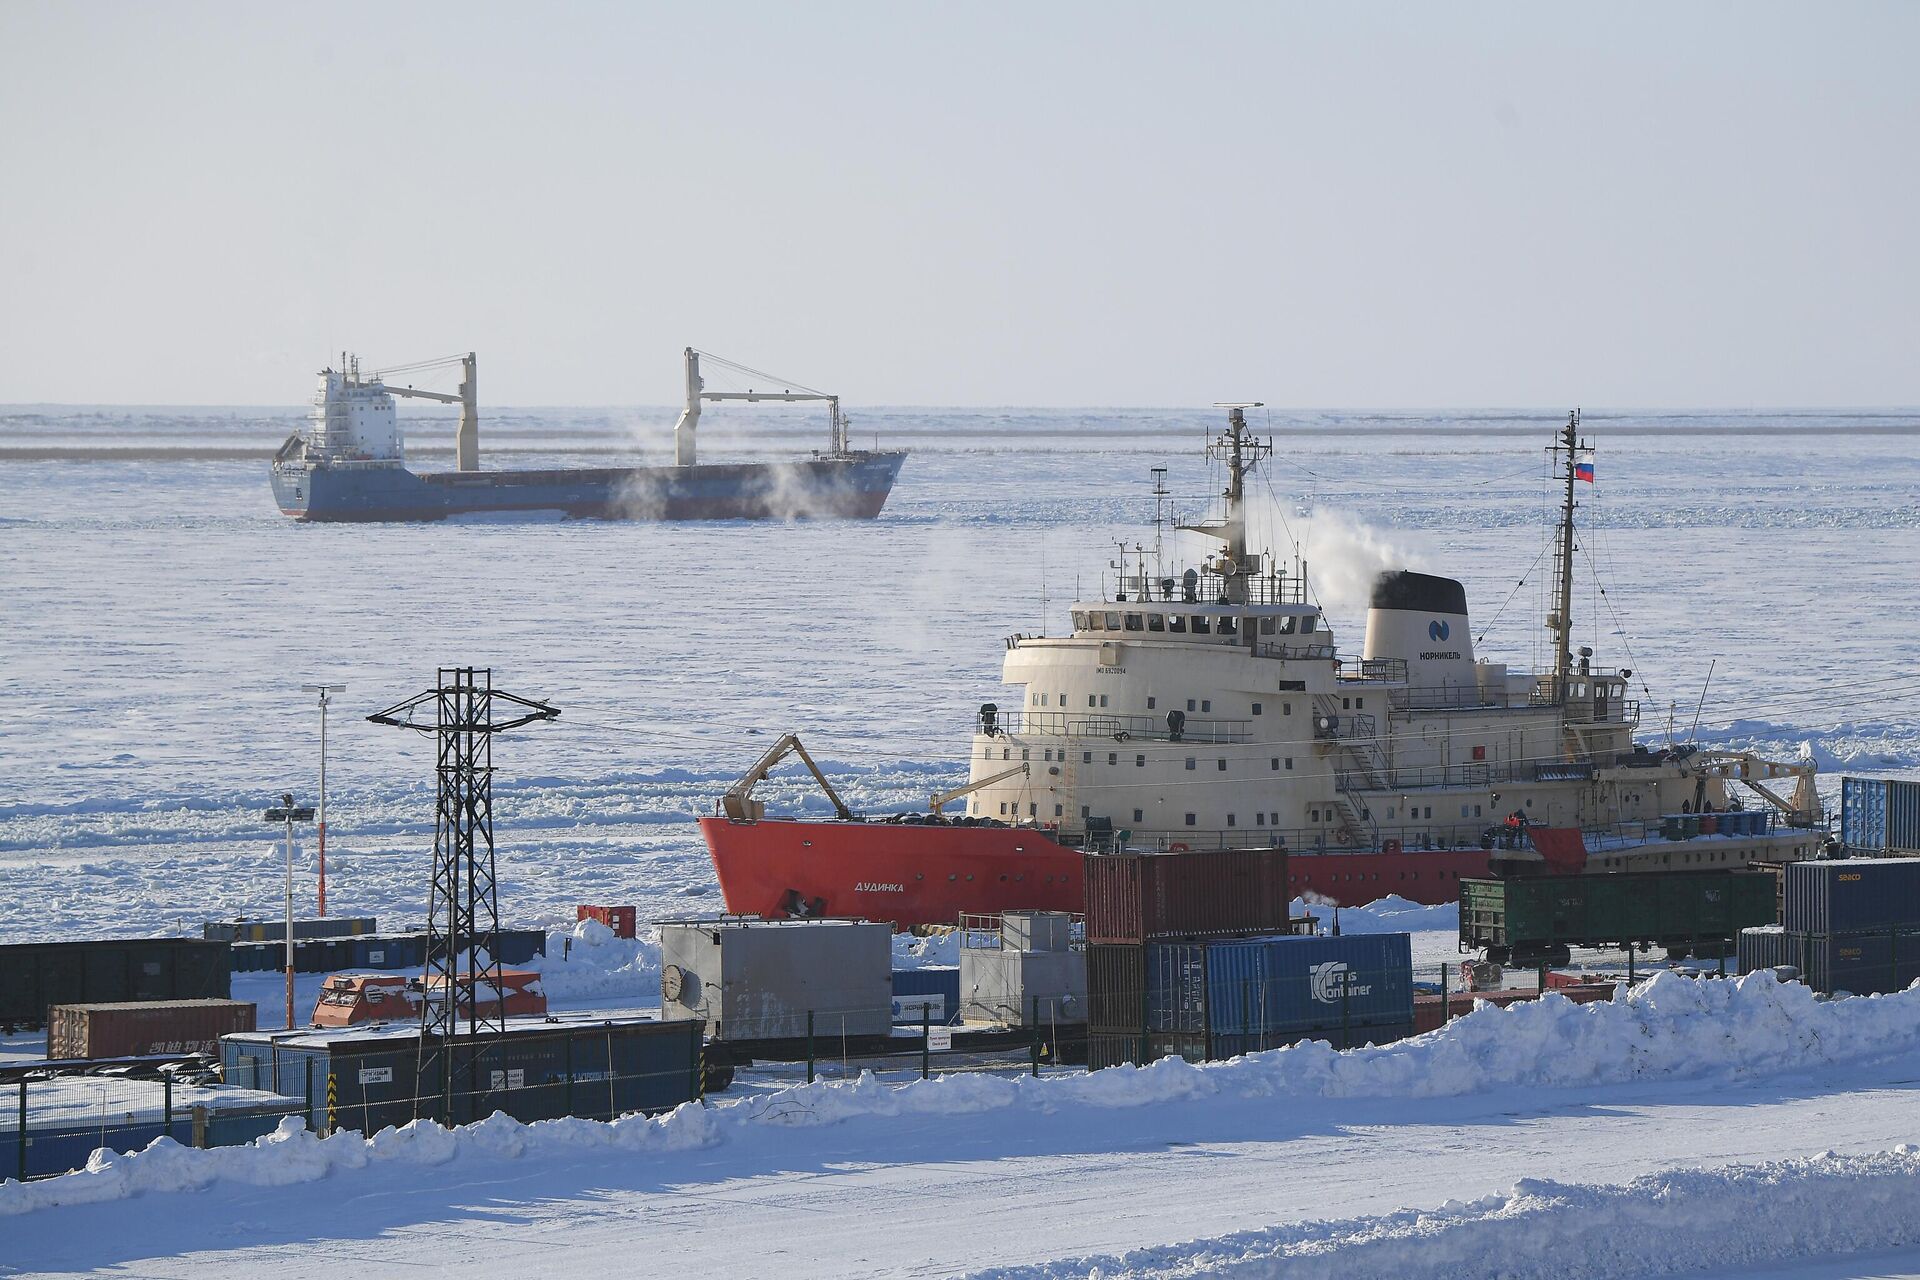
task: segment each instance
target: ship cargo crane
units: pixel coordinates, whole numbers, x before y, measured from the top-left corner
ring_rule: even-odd
[[[832,804],[839,820],[852,820],[852,812],[805,749],[796,734],[789,733],[783,735],[721,798],[718,807],[725,816],[733,820],[758,821],[764,816],[765,807],[763,802],[753,799],[752,791],[788,753],[797,754],[816,780]]]
[[[956,788],[936,793],[930,797],[930,812],[936,815],[941,813],[945,805],[987,787],[1015,776],[1031,774],[1029,764],[1023,763]]]
[[[461,412],[456,438],[456,467],[460,472],[478,471],[477,359],[475,353],[470,352],[463,355],[375,372],[372,377],[381,381],[385,391],[391,395],[425,399],[460,406]],[[446,393],[387,384],[384,379],[391,373],[413,371],[452,363],[456,358],[462,368],[462,380],[456,393]]]
[[[684,350],[686,402],[675,428],[675,463],[679,466],[694,466],[697,460],[696,433],[702,401],[787,402],[824,402],[828,407],[830,435],[829,453],[836,456],[849,453],[847,420],[841,410],[839,395],[804,387],[712,354],[689,347]],[[707,391],[699,369],[702,355],[731,372],[786,385],[786,389],[775,391],[748,390],[741,392]]]

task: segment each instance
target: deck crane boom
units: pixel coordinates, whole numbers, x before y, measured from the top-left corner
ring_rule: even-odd
[[[478,471],[477,359],[475,353],[470,352],[458,357],[462,370],[462,380],[457,393],[445,393],[386,384],[381,373],[376,372],[373,376],[382,380],[383,389],[391,395],[425,399],[460,406],[461,411],[456,440],[456,466],[459,471]]]
[[[675,427],[675,464],[681,466],[693,466],[697,461],[696,434],[702,401],[789,402],[823,402],[829,407],[830,453],[837,456],[848,453],[848,429],[838,395],[805,388],[763,392],[754,390],[739,392],[707,391],[699,369],[702,355],[730,369],[750,375],[772,378],[771,376],[688,346],[684,351],[686,402]]]
[[[718,807],[725,816],[733,820],[757,821],[764,816],[764,803],[751,798],[753,789],[789,753],[797,754],[819,784],[841,820],[851,820],[853,814],[801,743],[796,733],[786,733],[721,797]]]
[[[946,804],[1016,775],[1030,775],[1030,764],[1024,763],[1015,766],[956,788],[937,793],[930,797],[930,812],[936,815],[940,814]]]

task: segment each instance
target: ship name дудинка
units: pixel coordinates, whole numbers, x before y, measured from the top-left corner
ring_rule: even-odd
[[[983,704],[971,741],[969,784],[933,798],[926,814],[859,817],[814,768],[837,813],[834,820],[769,817],[751,790],[790,749],[813,761],[789,734],[700,820],[729,912],[769,915],[859,915],[907,926],[953,923],[961,912],[1083,908],[1082,859],[1088,850],[1198,850],[1227,847],[1284,847],[1295,893],[1347,906],[1395,895],[1425,904],[1456,900],[1458,879],[1503,871],[1703,870],[1812,856],[1824,836],[1812,762],[1782,764],[1740,752],[1635,743],[1640,706],[1629,694],[1630,670],[1597,668],[1587,647],[1574,652],[1570,614],[1576,480],[1592,477],[1573,414],[1553,445],[1556,483],[1564,488],[1555,543],[1552,670],[1525,674],[1475,656],[1464,589],[1455,579],[1401,570],[1374,579],[1361,658],[1342,658],[1323,610],[1309,601],[1304,563],[1287,572],[1247,544],[1246,478],[1273,446],[1249,433],[1242,404],[1206,451],[1228,474],[1218,514],[1180,527],[1218,540],[1219,550],[1198,566],[1163,574],[1142,549],[1122,570],[1112,598],[1073,603],[1068,636],[1009,636],[1002,679],[1017,691],[1012,708]],[[1736,781],[1753,807],[1728,812]],[[964,816],[943,812],[964,798]]]

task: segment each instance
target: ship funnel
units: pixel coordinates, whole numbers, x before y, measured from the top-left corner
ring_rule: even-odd
[[[1477,678],[1464,588],[1457,580],[1403,570],[1380,573],[1374,581],[1366,626],[1364,658],[1405,661],[1410,687],[1438,691],[1419,701],[1445,705],[1455,697],[1466,703],[1477,699]]]

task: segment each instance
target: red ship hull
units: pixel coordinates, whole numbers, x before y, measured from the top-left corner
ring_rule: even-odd
[[[706,816],[700,819],[728,911],[778,917],[799,914],[857,916],[894,922],[897,928],[954,923],[960,913],[1029,909],[1083,911],[1082,854],[1031,828],[942,826],[779,819],[748,821]],[[1476,850],[1333,853],[1290,852],[1287,876],[1294,893],[1343,906],[1361,906],[1392,894],[1423,905],[1457,901],[1459,878],[1489,875],[1489,852]]]

